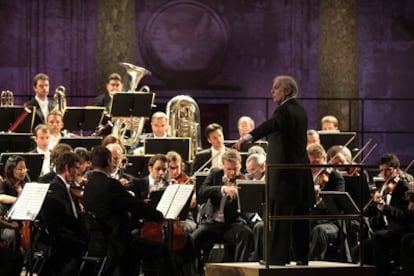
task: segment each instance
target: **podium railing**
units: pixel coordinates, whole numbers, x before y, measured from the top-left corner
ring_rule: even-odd
[[[356,164],[348,165],[342,165],[320,164],[316,165],[306,164],[266,164],[265,204],[264,223],[264,260],[266,269],[268,269],[270,265],[269,259],[270,257],[270,250],[269,246],[270,238],[270,221],[277,220],[286,220],[290,221],[301,220],[334,219],[343,220],[358,220],[360,224],[358,237],[359,249],[359,265],[363,267],[363,251],[364,247],[363,243],[364,237],[363,230],[364,218],[363,214],[364,204],[361,195],[361,200],[357,204],[359,210],[359,214],[349,214],[327,215],[301,215],[279,216],[270,215],[269,205],[270,201],[269,197],[270,193],[269,175],[271,170],[276,169],[290,170],[291,169],[298,169],[325,168],[358,168],[360,171],[359,177],[361,181],[361,184],[364,183],[363,165]],[[362,196],[364,192],[363,185],[361,185],[360,190]]]

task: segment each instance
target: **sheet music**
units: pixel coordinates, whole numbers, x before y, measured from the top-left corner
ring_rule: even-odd
[[[34,221],[41,208],[46,195],[49,188],[50,184],[38,183],[33,182],[31,183],[27,183],[25,184],[22,192],[17,199],[15,203],[12,207],[7,217],[14,220],[27,220]]]
[[[193,185],[171,184],[173,185],[168,185],[162,196],[160,201],[158,204],[156,209],[163,213],[164,217],[167,219],[176,219],[179,215],[191,194],[193,190]]]

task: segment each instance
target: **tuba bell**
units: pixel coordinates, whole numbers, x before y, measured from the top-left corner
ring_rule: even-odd
[[[14,104],[14,95],[12,91],[8,90],[4,90],[3,92],[2,90],[0,97],[0,102],[1,100],[0,106],[3,107],[13,106]]]
[[[191,137],[191,159],[193,159],[198,150],[201,148],[200,114],[199,107],[193,98],[187,95],[179,95],[172,98],[167,104],[166,113],[169,118],[169,135],[173,137]]]
[[[130,148],[135,147],[139,143],[139,139],[143,131],[145,121],[145,117],[136,117],[132,116],[129,118],[117,118],[113,124],[112,130],[112,134],[118,136],[124,145]],[[150,91],[149,86],[144,86],[137,91],[136,90],[141,79],[146,75],[151,75],[150,71],[142,67],[137,66],[129,63],[125,63],[121,62],[123,63],[119,63],[126,71],[130,78],[128,86],[128,92],[141,93],[149,93]]]
[[[65,92],[66,91],[64,86],[61,85],[56,88],[53,97],[53,108],[54,110],[58,110],[62,115],[63,116],[66,109],[67,104]]]

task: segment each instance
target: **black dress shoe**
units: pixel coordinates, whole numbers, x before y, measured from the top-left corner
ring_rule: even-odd
[[[286,264],[284,262],[280,263],[275,262],[277,263],[275,263],[269,262],[269,266],[270,265],[285,266]],[[259,260],[259,264],[262,265],[266,265],[266,264],[265,260]]]
[[[307,266],[308,265],[308,261],[307,260],[305,261],[296,261],[296,265],[299,266]]]

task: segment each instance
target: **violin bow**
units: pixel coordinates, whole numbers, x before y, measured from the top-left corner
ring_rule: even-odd
[[[371,137],[364,145],[355,155],[352,159],[351,161],[354,162],[362,153],[368,146],[372,141]]]

